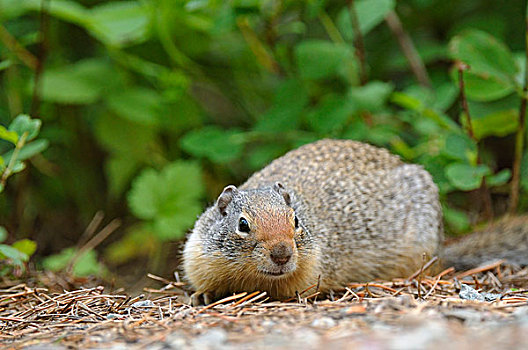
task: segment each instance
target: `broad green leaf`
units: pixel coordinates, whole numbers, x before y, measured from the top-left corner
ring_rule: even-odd
[[[108,113],[99,116],[95,124],[95,136],[98,142],[102,145],[104,149],[119,157],[133,158],[139,161],[144,161],[152,157],[152,149],[157,147],[157,136],[153,128],[143,126]]]
[[[457,233],[467,231],[470,227],[470,222],[467,214],[462,211],[447,206],[443,206],[443,210],[444,218],[447,224],[447,226]]]
[[[291,79],[282,82],[278,87],[274,96],[272,107],[264,114],[260,116],[255,126],[255,130],[265,132],[282,132],[290,130],[294,130],[298,128],[302,113],[309,100],[308,94],[303,84],[299,80]]]
[[[0,243],[5,241],[7,239],[8,235],[8,233],[5,227],[1,226],[0,227]]]
[[[249,153],[247,160],[249,165],[252,170],[256,170],[260,169],[264,166],[271,162],[271,161],[287,152],[288,149],[283,145],[274,143],[270,143],[268,144],[257,144]]]
[[[150,21],[149,8],[140,1],[113,1],[93,7],[90,11],[90,16],[88,20],[88,27],[95,36],[108,45],[117,46],[126,46],[144,41],[148,38]]]
[[[189,132],[182,138],[180,143],[182,148],[187,152],[198,157],[205,157],[215,163],[226,163],[239,158],[242,152],[245,141],[244,134],[237,130],[225,130],[212,126]]]
[[[392,84],[379,81],[372,81],[363,86],[357,87],[353,87],[348,91],[349,98],[356,110],[363,110],[371,112],[375,112],[379,111],[384,107],[387,100],[394,88]]]
[[[14,248],[25,254],[28,258],[34,254],[36,250],[37,246],[36,242],[28,239],[23,239],[13,243],[12,246]]]
[[[128,195],[128,204],[133,214],[142,219],[149,220],[154,223],[153,227],[158,238],[163,240],[181,237],[187,228],[191,226],[201,210],[201,204],[199,200],[202,196],[204,191],[200,169],[196,164],[182,161],[177,161],[167,166],[160,172],[153,169],[146,169],[133,181],[131,190]]]
[[[442,153],[450,157],[450,158],[469,163],[470,164],[475,164],[477,156],[477,146],[474,141],[469,138],[466,134],[450,133],[445,139],[445,145],[442,149]]]
[[[31,140],[35,138],[38,134],[40,130],[41,124],[41,120],[37,119],[33,119],[26,115],[18,115],[12,122],[9,127],[9,130],[16,133],[20,138],[24,133],[28,133],[27,134],[26,142]]]
[[[504,44],[488,33],[477,30],[468,30],[456,36],[450,41],[449,46],[450,53],[453,59],[466,63],[469,67],[469,71],[472,76],[468,76],[468,95],[482,99],[486,99],[486,93],[491,94],[487,99],[497,98],[505,96],[508,90],[512,92],[516,84],[515,78],[518,69],[515,61],[508,47]]]
[[[316,79],[336,77],[341,72],[346,69],[346,65],[355,64],[355,58],[352,50],[347,44],[335,43],[319,40],[305,40],[295,46],[295,57],[300,74],[303,78],[310,79]]]
[[[91,250],[81,255],[77,260],[73,267],[73,274],[76,276],[100,275],[104,270],[100,263],[97,260],[97,255],[95,251]],[[60,271],[67,267],[70,262],[75,256],[77,251],[73,248],[66,248],[58,254],[47,257],[43,260],[43,264],[44,268],[54,271]]]
[[[418,99],[414,97],[404,93],[400,92],[394,92],[391,96],[391,102],[404,108],[418,112],[422,116],[431,120],[435,122],[439,126],[445,129],[457,133],[463,132],[460,126],[446,115],[442,113],[429,108]]]
[[[71,65],[54,68],[46,69],[42,76],[41,89],[42,99],[46,101],[67,104],[90,104],[99,100],[105,90],[110,86],[115,83],[115,73],[111,66],[106,61],[97,59],[87,59]]]
[[[0,125],[0,139],[2,139],[11,142],[11,143],[16,145],[16,144],[18,140],[18,136],[17,132],[13,131],[8,131],[5,127]]]
[[[388,13],[394,9],[396,2],[393,0],[354,0],[355,9],[361,33],[365,35],[382,22]],[[337,19],[337,26],[346,39],[351,40],[354,38],[354,31],[352,26],[351,15],[348,6],[345,6],[340,12]]]
[[[137,87],[114,92],[106,97],[106,102],[109,108],[114,112],[124,118],[142,125],[153,126],[158,125],[161,117],[161,110],[162,100],[159,94],[153,90]]]
[[[486,184],[489,186],[500,186],[506,184],[510,179],[512,174],[511,173],[510,169],[504,169],[499,172],[495,174],[486,176]]]
[[[9,60],[3,60],[5,61],[0,61],[0,72],[8,68],[13,65],[13,61]]]
[[[0,260],[6,259],[10,259],[12,260],[14,264],[21,265],[23,262],[28,260],[29,258],[26,254],[11,246],[3,244],[0,244]]]
[[[45,139],[38,139],[24,146],[18,153],[17,160],[18,162],[23,161],[32,157],[35,155],[40,153],[46,149],[49,145],[49,141]],[[14,152],[13,150],[12,150],[1,156],[5,159],[5,162],[9,163]]]
[[[447,177],[453,186],[460,190],[467,191],[474,190],[480,187],[483,177],[492,173],[488,166],[484,165],[480,165],[474,166],[464,163],[453,163],[448,166],[445,170]]]
[[[105,163],[105,174],[108,180],[110,193],[115,197],[117,197],[123,193],[133,176],[140,166],[140,162],[136,158],[129,157],[125,154],[119,154],[110,157]]]
[[[492,76],[486,76],[475,74],[470,71],[463,72],[463,76],[465,87],[465,92],[468,99],[476,101],[493,101],[507,96],[515,90],[515,86],[509,82],[502,81],[497,79]],[[459,83],[459,78],[457,70],[451,70],[451,77],[458,86]]]
[[[307,121],[312,129],[323,134],[342,128],[344,124],[351,115],[354,109],[352,104],[345,97],[333,94],[331,94],[324,97],[315,109],[307,115]]]

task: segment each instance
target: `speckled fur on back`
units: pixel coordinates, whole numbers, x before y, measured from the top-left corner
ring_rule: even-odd
[[[262,187],[278,181],[293,192],[292,206],[301,220],[319,244],[321,251],[320,255],[322,290],[338,288],[352,281],[367,281],[380,278],[406,277],[422,264],[422,254],[435,255],[442,240],[442,218],[437,189],[430,175],[421,166],[405,164],[396,156],[383,149],[366,144],[349,140],[322,140],[301,147],[286,154],[249,178],[240,188],[247,189]]]
[[[321,140],[289,152],[249,178],[238,190],[230,190],[225,213],[219,211],[220,200],[199,218],[186,245],[184,253],[184,266],[187,277],[199,293],[212,293],[216,297],[235,291],[265,290],[273,297],[287,297],[306,288],[320,279],[320,291],[339,288],[351,282],[384,278],[405,277],[420,267],[424,253],[430,256],[437,253],[442,238],[442,221],[437,189],[430,176],[421,166],[405,164],[396,156],[383,149],[350,140]],[[253,252],[260,242],[252,236],[244,239],[234,234],[240,213],[246,212],[246,216],[256,215],[268,220],[277,215],[282,216],[285,227],[290,227],[285,215],[293,207],[300,227],[296,236],[294,253],[296,270],[284,278],[264,278],[257,271],[262,262],[260,255]],[[277,190],[276,181],[284,185],[284,191]]]

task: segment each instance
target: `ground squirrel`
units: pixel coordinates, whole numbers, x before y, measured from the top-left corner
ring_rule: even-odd
[[[429,256],[440,255],[446,265],[469,266],[497,257],[506,251],[505,258],[511,258],[517,263],[528,263],[528,230],[521,229],[500,247],[492,241],[500,234],[493,230],[481,236],[478,254],[471,237],[448,249],[442,249],[443,236],[442,215],[437,188],[428,172],[418,165],[406,164],[386,150],[352,140],[321,140],[298,148],[275,160],[251,177],[240,187],[227,186],[214,204],[200,216],[187,240],[184,251],[184,270],[187,278],[196,291],[193,297],[193,304],[210,301],[229,293],[243,291],[265,291],[274,298],[290,297],[316,283],[322,292],[342,288],[346,283],[408,276],[423,264],[423,253]],[[514,225],[525,227],[523,219]]]

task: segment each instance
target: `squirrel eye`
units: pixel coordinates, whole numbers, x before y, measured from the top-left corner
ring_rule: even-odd
[[[294,220],[295,224],[295,229],[298,229],[299,225],[298,219],[296,215]]]
[[[250,231],[249,223],[248,222],[245,218],[241,217],[239,221],[238,230],[241,232],[249,233]]]

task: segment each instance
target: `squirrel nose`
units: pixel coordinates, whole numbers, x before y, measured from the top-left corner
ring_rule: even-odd
[[[273,262],[278,265],[285,265],[290,259],[293,253],[293,250],[291,246],[284,242],[282,242],[277,244],[271,249],[270,253],[270,257]]]

